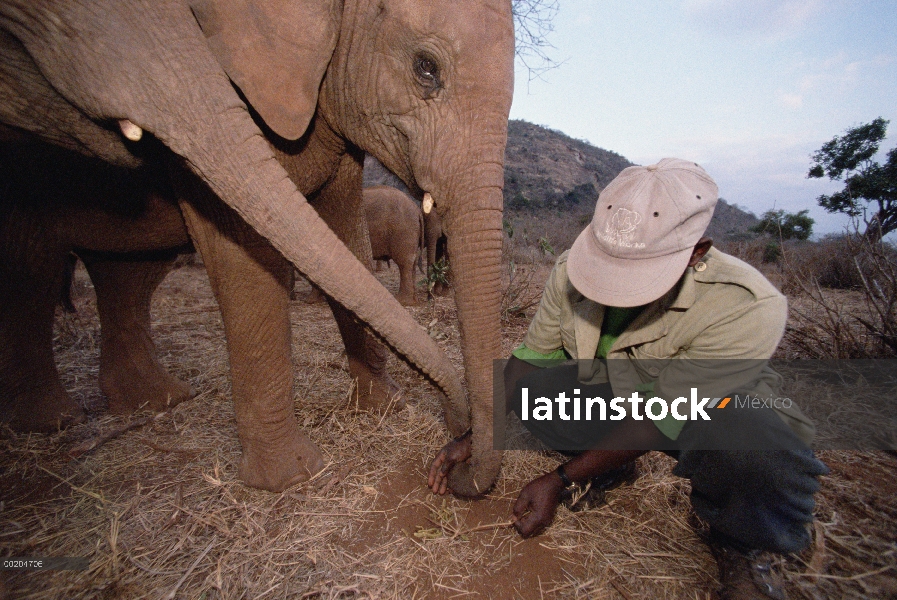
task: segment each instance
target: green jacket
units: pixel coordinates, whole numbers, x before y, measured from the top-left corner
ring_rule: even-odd
[[[584,383],[610,383],[616,396],[626,397],[637,391],[669,400],[689,394],[691,387],[697,387],[701,396],[718,397],[739,394],[768,398],[778,396],[782,378],[766,364],[782,337],[787,317],[787,300],[763,275],[749,265],[716,249],[711,249],[697,269],[689,267],[678,284],[664,296],[648,305],[611,346],[606,362],[595,359],[605,307],[583,296],[570,283],[566,271],[567,253],[561,255],[547,281],[540,305],[523,341],[527,349],[549,356],[562,349],[571,357],[580,361],[579,379]],[[777,413],[806,444],[812,441],[815,428],[794,404],[790,409],[776,408]],[[668,419],[657,423],[662,432],[672,438],[676,438],[685,422]]]

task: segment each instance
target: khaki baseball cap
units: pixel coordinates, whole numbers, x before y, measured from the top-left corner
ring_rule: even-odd
[[[674,158],[666,158],[654,165],[629,167],[623,171],[600,193],[592,222],[578,237],[569,251],[567,269],[570,281],[579,292],[602,305],[620,307],[632,307],[647,304],[659,298],[669,291],[683,275],[695,246],[709,225],[718,197],[718,188],[710,176],[696,163]]]

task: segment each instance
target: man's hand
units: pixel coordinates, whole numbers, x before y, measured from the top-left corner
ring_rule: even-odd
[[[471,434],[469,432],[463,436],[451,441],[441,449],[431,464],[428,479],[428,486],[433,492],[441,495],[446,493],[448,482],[448,474],[455,464],[468,460],[471,456]]]
[[[513,513],[517,518],[513,525],[523,537],[527,537],[538,534],[551,524],[560,501],[560,496],[564,486],[560,478],[556,472],[552,471],[534,480],[525,486],[520,493],[513,509]]]

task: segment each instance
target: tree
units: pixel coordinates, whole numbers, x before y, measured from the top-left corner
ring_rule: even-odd
[[[559,9],[558,0],[512,0],[512,10],[515,24],[516,54],[528,71],[530,81],[544,72],[557,66],[556,62],[547,55],[547,49],[554,47],[547,41],[547,37],[553,30],[552,22]]]
[[[814,163],[808,173],[808,178],[824,178],[846,182],[844,189],[833,194],[818,196],[818,204],[831,213],[841,212],[855,219],[862,217],[866,227],[866,235],[877,241],[892,231],[897,230],[897,148],[889,150],[884,166],[872,160],[878,152],[881,141],[885,138],[889,121],[879,117],[871,122],[847,129],[842,137],[835,136],[811,156]],[[862,203],[871,203],[878,210],[868,219],[865,207]]]
[[[763,215],[759,223],[750,228],[753,233],[768,234],[783,240],[795,239],[800,240],[807,240],[812,234],[812,228],[815,220],[808,216],[808,209],[802,210],[796,213],[787,213],[785,210],[767,210]]]

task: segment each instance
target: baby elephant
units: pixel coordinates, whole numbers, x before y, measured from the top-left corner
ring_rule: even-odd
[[[364,209],[369,231],[373,260],[391,259],[399,266],[400,276],[400,288],[396,299],[405,306],[416,305],[414,274],[414,266],[419,260],[420,253],[424,243],[424,233],[423,214],[421,207],[407,194],[391,186],[373,186],[363,190]]]

